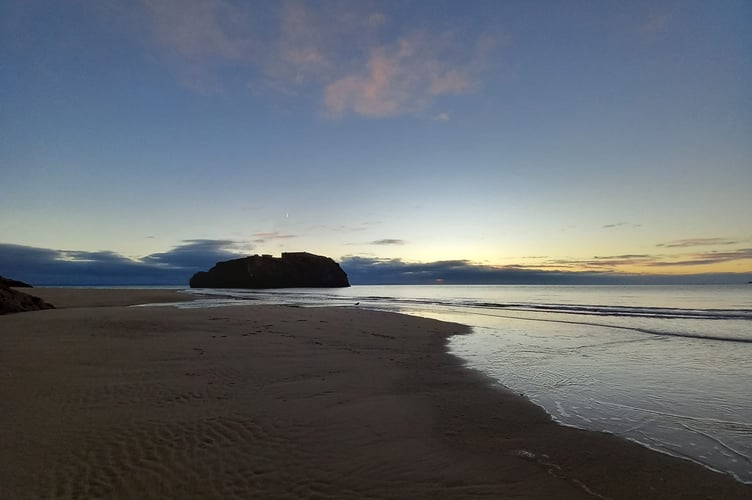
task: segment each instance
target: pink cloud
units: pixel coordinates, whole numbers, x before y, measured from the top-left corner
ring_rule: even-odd
[[[373,117],[380,117],[394,114],[398,109],[402,100],[400,96],[401,92],[400,83],[396,76],[400,69],[394,62],[381,54],[374,54],[367,63],[368,71],[364,76],[350,75],[335,81],[326,86],[324,92],[324,99],[326,107],[335,114],[339,115],[350,109],[361,115]]]
[[[296,2],[272,3],[256,6],[224,0],[142,0],[150,20],[152,37],[166,52],[181,81],[192,88],[206,92],[222,90],[222,68],[231,67],[234,75],[243,74],[253,91],[261,93],[275,92],[295,97],[302,90],[309,95],[319,93],[327,115],[340,116],[350,113],[362,116],[378,118],[426,111],[437,98],[469,92],[477,86],[489,46],[482,38],[447,32],[406,32],[395,29],[388,16],[361,4],[331,2],[311,3]]]
[[[368,75],[351,75],[343,77],[327,85],[324,90],[324,100],[327,108],[337,114],[341,114],[352,107],[362,114],[370,116],[381,116],[381,111],[390,107],[386,100],[384,93],[389,84],[390,74],[389,62],[381,56],[374,56],[368,64]]]
[[[447,40],[418,34],[401,38],[391,46],[381,46],[371,50],[363,69],[346,75],[327,84],[324,89],[324,105],[331,114],[339,116],[349,112],[370,117],[383,117],[419,111],[427,107],[431,99],[440,96],[465,92],[473,88],[472,71],[472,62],[442,58]]]

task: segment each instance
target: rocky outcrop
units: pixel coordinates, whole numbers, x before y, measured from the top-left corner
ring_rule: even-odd
[[[41,298],[24,293],[6,286],[0,285],[0,315],[21,312],[49,309],[53,309],[54,306],[42,300]]]
[[[267,255],[257,255],[218,263],[207,272],[196,273],[190,280],[190,287],[195,288],[250,288],[255,289],[274,288],[350,287],[346,274],[336,262],[330,258],[302,252],[282,253],[281,259]]]
[[[31,285],[20,281],[0,276],[0,286],[11,287],[22,287],[31,288]]]

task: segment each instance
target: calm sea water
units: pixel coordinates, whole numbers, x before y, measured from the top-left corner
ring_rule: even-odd
[[[441,286],[355,286],[345,289],[229,290],[192,290],[187,292],[203,297],[192,307],[249,302],[317,306],[353,306],[400,312],[470,325],[474,333],[450,338],[450,351],[503,385],[539,404],[562,424],[616,434],[660,451],[682,457],[730,474],[744,482],[752,482],[752,285],[724,286]]]

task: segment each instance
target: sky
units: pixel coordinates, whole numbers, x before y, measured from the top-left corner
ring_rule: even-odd
[[[403,1],[61,0],[0,0],[0,274],[41,284],[186,283],[191,274],[222,260],[253,254],[307,251],[339,260],[353,283],[744,282],[752,280],[752,8],[749,1]]]

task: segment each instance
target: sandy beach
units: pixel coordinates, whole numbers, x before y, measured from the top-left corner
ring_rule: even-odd
[[[516,394],[493,387],[490,380],[465,368],[444,350],[447,337],[467,331],[462,325],[356,308],[303,308],[276,306],[244,306],[181,310],[170,306],[128,307],[135,304],[186,301],[191,297],[167,290],[40,289],[26,290],[56,305],[59,309],[0,316],[0,499],[62,499],[429,498],[656,498],[752,498],[752,485],[603,433],[589,432],[556,425],[541,409]]]

